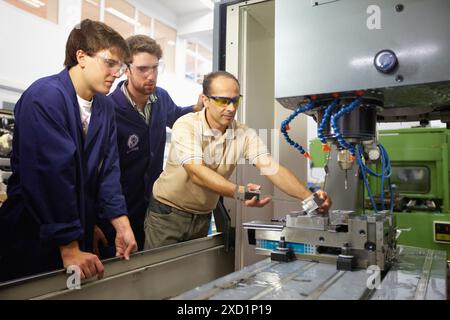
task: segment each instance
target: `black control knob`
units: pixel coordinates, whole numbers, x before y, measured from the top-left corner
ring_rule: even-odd
[[[374,65],[375,67],[378,71],[386,74],[391,72],[394,71],[398,64],[398,60],[396,54],[391,50],[389,50],[385,49],[387,50],[382,50],[375,55],[374,60]]]

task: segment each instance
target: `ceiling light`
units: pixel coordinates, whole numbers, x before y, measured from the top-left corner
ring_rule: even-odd
[[[131,18],[119,11],[113,8],[109,7],[105,9],[108,13],[109,13],[124,21],[136,26],[140,26],[141,24],[135,20]]]
[[[35,0],[19,0],[22,2],[28,5],[36,8],[41,8],[39,7],[45,6],[45,3],[41,2],[43,1]]]
[[[92,0],[85,0],[86,2],[95,6],[98,6],[98,3],[96,1]]]

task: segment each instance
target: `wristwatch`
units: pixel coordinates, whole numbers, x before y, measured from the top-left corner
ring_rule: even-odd
[[[244,186],[236,185],[236,187],[235,189],[233,198],[239,200],[241,200],[244,196],[245,192],[245,188]]]

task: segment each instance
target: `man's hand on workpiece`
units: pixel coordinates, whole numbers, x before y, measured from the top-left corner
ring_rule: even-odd
[[[322,204],[320,205],[318,209],[319,213],[324,214],[328,213],[329,208],[331,207],[332,202],[327,193],[321,190],[319,190],[315,192],[319,198],[319,199],[323,200]]]

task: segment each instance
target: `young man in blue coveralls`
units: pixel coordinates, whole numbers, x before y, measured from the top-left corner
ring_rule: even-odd
[[[93,253],[93,231],[98,219],[108,219],[116,231],[115,243],[117,255],[128,259],[131,252],[135,251],[137,246],[127,215],[125,200],[121,190],[114,107],[106,96],[116,78],[120,77],[126,68],[123,62],[129,60],[129,52],[125,40],[115,31],[103,23],[84,20],[71,31],[66,44],[65,69],[58,74],[37,80],[23,94],[15,106],[15,126],[11,164],[13,172],[8,185],[8,198],[0,209],[0,281],[7,280],[75,265],[80,267],[82,279],[94,276],[102,277],[104,268],[98,257]]]
[[[119,83],[115,90],[109,97],[116,105],[116,115],[118,146],[120,162],[122,190],[126,200],[130,222],[137,240],[139,250],[143,250],[144,240],[144,221],[148,203],[154,183],[162,171],[165,145],[166,141],[166,127],[172,127],[176,120],[187,113],[200,111],[203,107],[200,95],[196,105],[182,108],[174,103],[166,90],[156,86],[160,61],[163,53],[158,43],[153,39],[144,35],[136,35],[128,38],[127,42],[131,53],[132,62],[126,71],[127,80]],[[100,223],[101,231],[97,227],[95,232],[97,240],[94,246],[100,248],[103,257],[111,256],[114,248],[110,245],[114,237],[114,230],[106,223]],[[103,246],[109,244],[109,250],[101,250]]]

